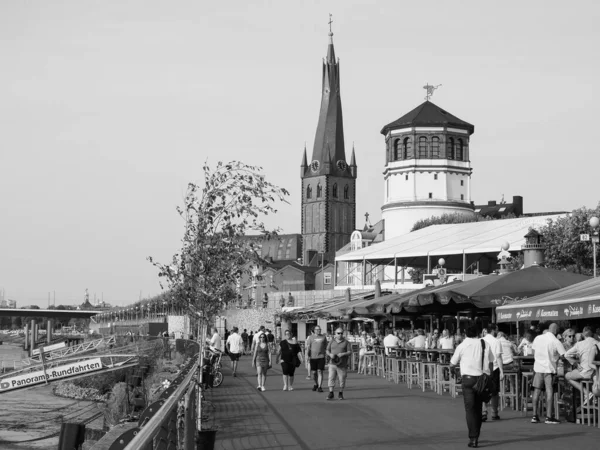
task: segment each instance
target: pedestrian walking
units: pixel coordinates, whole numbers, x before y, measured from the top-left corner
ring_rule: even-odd
[[[309,360],[308,353],[308,346],[306,345],[308,341],[308,338],[306,342],[305,340],[305,349],[304,349],[306,357],[304,359],[305,366],[307,370],[307,374],[306,379],[309,380],[314,379],[311,375],[310,358]],[[315,331],[313,326],[310,331],[310,333],[311,333],[309,337],[314,335]]]
[[[483,373],[490,375],[493,367],[494,356],[488,343],[484,340],[478,338],[477,329],[473,326],[469,326],[466,331],[466,337],[456,349],[451,359],[450,366],[451,371],[455,372],[456,366],[460,364],[460,374],[469,440],[468,447],[477,448],[480,435],[482,420],[482,408],[483,402],[479,394],[474,388]]]
[[[247,329],[244,329],[242,334],[241,335],[244,345],[244,349],[243,353],[245,356],[246,352],[246,349],[248,349],[248,340],[249,336],[247,332]]]
[[[244,345],[242,337],[238,333],[238,328],[233,326],[232,333],[228,337],[226,343],[226,348],[232,363],[232,367],[233,377],[237,377],[236,373],[239,359],[244,350]]]
[[[317,325],[315,328],[315,334],[310,336],[306,342],[306,347],[307,357],[310,361],[311,374],[314,381],[313,391],[323,392],[322,388],[323,376],[323,372],[325,368],[325,360],[327,345],[327,341],[325,336],[321,334],[321,327]]]
[[[488,406],[491,406],[492,415],[491,420],[500,420],[498,409],[499,409],[499,394],[500,382],[504,379],[503,358],[503,351],[501,342],[497,338],[498,329],[496,324],[489,324],[484,331],[483,339],[490,345],[494,358],[492,377],[494,381],[496,388],[492,394],[490,404],[484,403],[482,414],[482,421],[486,421],[488,417]]]
[[[258,337],[258,343],[254,346],[252,363],[252,367],[255,367],[257,371],[257,376],[258,384],[257,389],[260,391],[265,391],[265,385],[268,369],[272,367],[271,357],[271,353],[269,350],[269,346],[265,334],[261,333]]]
[[[284,333],[284,338],[279,344],[280,346],[276,358],[280,363],[282,367],[283,385],[283,391],[293,391],[294,376],[296,368],[296,364],[301,365],[303,358],[300,346],[296,341],[291,331],[287,329]]]
[[[328,384],[329,392],[327,400],[334,400],[334,390],[337,378],[339,386],[338,400],[344,400],[343,392],[346,382],[349,358],[352,352],[350,343],[344,338],[342,328],[336,329],[334,337],[327,347],[327,355],[330,359],[329,364]]]

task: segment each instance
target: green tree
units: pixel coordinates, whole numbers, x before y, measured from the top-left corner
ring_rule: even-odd
[[[277,212],[274,205],[278,201],[286,202],[287,191],[266,181],[261,168],[234,161],[226,164],[219,162],[214,170],[204,164],[204,187],[194,183],[189,183],[183,207],[178,207],[177,211],[184,221],[184,231],[181,248],[169,264],[162,264],[148,256],[148,260],[159,270],[160,285],[163,289],[168,288],[173,299],[192,313],[201,313],[206,318],[213,316],[227,300],[241,275],[248,270],[248,263],[260,261],[256,242],[243,238],[250,232],[261,234],[267,239],[277,234],[277,230],[268,230],[262,221],[263,217]]]
[[[588,222],[592,216],[600,217],[600,203],[594,210],[583,207],[575,210],[567,216],[553,220],[549,220],[547,225],[537,230],[543,235],[546,246],[546,265],[552,268],[589,275],[593,275],[593,243],[580,240],[580,235],[592,233]]]

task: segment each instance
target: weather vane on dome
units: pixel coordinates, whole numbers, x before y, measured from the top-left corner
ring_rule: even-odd
[[[442,86],[441,84],[436,86],[430,85],[428,83],[422,88],[426,90],[426,95],[425,100],[429,101],[429,100],[432,96],[435,90]]]
[[[332,15],[333,14],[329,13],[329,22],[328,22],[330,29],[330,33],[329,33],[331,37],[333,35],[332,30],[332,25],[333,21],[332,19]]]

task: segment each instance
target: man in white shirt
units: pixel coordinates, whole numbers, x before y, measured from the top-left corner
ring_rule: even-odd
[[[417,336],[414,337],[408,341],[407,346],[415,348],[425,348],[426,339],[425,334],[423,329],[417,329]]]
[[[237,377],[236,372],[238,363],[240,356],[244,351],[244,343],[242,337],[238,333],[238,327],[233,327],[232,332],[228,337],[226,345],[232,364],[233,377]]]
[[[213,327],[212,329],[211,327],[212,336],[211,338],[207,340],[208,344],[214,349],[221,351],[221,339],[218,333],[217,328]]]
[[[482,421],[481,407],[482,401],[479,395],[474,389],[480,376],[484,373],[490,375],[494,360],[494,356],[488,343],[484,340],[478,338],[477,329],[473,326],[469,326],[466,331],[466,338],[456,349],[451,359],[450,366],[452,372],[460,362],[461,382],[469,436],[468,447],[478,447],[478,442]]]
[[[493,371],[491,375],[496,385],[496,390],[493,394],[490,402],[492,411],[492,420],[499,420],[500,418],[498,413],[500,381],[504,379],[502,346],[500,342],[496,337],[498,332],[496,324],[489,324],[484,332],[484,336],[483,339],[489,344],[494,356],[494,360]],[[483,409],[482,421],[487,421],[488,411],[488,404],[484,404]]]
[[[438,348],[440,349],[449,350],[453,350],[454,348],[454,341],[453,337],[451,337],[448,330],[444,329],[442,332],[442,337],[439,339],[438,344]]]
[[[386,355],[390,355],[390,350],[392,349],[399,348],[401,344],[401,342],[399,338],[393,332],[393,330],[389,329],[389,334],[385,337],[383,342],[385,349],[385,353]]]
[[[592,363],[594,360],[598,351],[598,341],[593,337],[594,333],[593,329],[588,326],[583,328],[582,334],[585,340],[576,343],[564,354],[567,359],[576,357],[579,363],[578,367],[566,374],[565,377],[570,384],[580,390],[581,390],[581,380],[591,380],[593,375],[595,372],[595,367]]]
[[[532,348],[534,352],[534,372],[533,385],[534,389],[533,398],[533,412],[532,423],[539,423],[538,408],[538,403],[541,390],[545,387],[547,417],[545,421],[546,424],[557,424],[561,422],[552,416],[554,386],[557,370],[557,360],[565,354],[565,350],[562,344],[556,337],[558,330],[558,324],[552,323],[547,332],[537,336],[533,341]]]
[[[514,357],[517,353],[517,348],[515,344],[507,339],[505,332],[498,332],[497,338],[501,345],[502,349],[502,354],[503,370],[510,370],[514,368]]]

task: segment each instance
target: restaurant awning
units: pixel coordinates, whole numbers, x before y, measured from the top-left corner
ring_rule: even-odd
[[[508,305],[498,307],[496,311],[497,315],[497,322],[515,322],[521,320],[529,321],[534,320],[546,321],[555,320],[571,320],[600,317],[600,278],[592,278],[555,291],[540,295]]]
[[[550,269],[535,265],[527,268],[500,275],[492,275],[484,276],[468,281],[448,284],[441,288],[418,296],[418,305],[429,305],[435,301],[443,305],[452,301],[458,304],[469,303],[478,308],[491,308],[512,303],[524,299],[566,287],[590,279],[587,276],[569,272]]]
[[[362,298],[361,300],[360,295],[352,296],[350,302],[339,303],[323,310],[323,312],[327,312],[335,316],[339,316],[355,314],[365,315],[368,314],[385,314],[383,304],[373,305],[377,302],[383,301],[383,299],[392,296],[391,292],[387,291],[381,292],[381,297],[375,297],[375,292],[365,293],[362,294]]]

